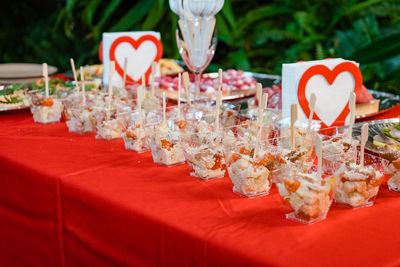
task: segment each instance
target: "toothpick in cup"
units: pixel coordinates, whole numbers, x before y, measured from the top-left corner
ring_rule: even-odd
[[[157,63],[155,62],[153,62],[152,65],[152,71],[151,88],[151,97],[154,98],[155,94],[155,79],[157,67]]]
[[[80,69],[81,79],[81,83],[82,93],[81,91],[83,105],[84,107],[86,103],[85,88],[84,77],[83,72],[83,68],[81,65]]]
[[[264,93],[262,97],[262,100],[260,101],[261,105],[259,105],[259,107],[261,106],[261,110],[262,110],[261,114],[262,115],[257,118],[258,124],[258,130],[256,139],[256,143],[254,153],[253,158],[257,157],[258,152],[259,150],[261,137],[263,125],[264,115],[264,109],[266,108],[268,99],[268,94],[266,93]]]
[[[166,125],[166,95],[164,90],[163,93],[163,125]]]
[[[44,76],[45,82],[45,93],[47,99],[49,96],[49,86],[48,82],[49,84],[48,77],[48,67],[47,63],[43,63],[42,66],[43,78]]]
[[[368,137],[368,128],[369,128],[367,123],[364,123],[361,129],[361,141],[360,158],[360,166],[363,167],[364,165],[364,155],[365,145],[367,141]]]
[[[75,88],[78,92],[79,90],[79,88],[78,83],[76,70],[74,62],[74,59],[72,58],[70,58],[70,61],[73,74],[75,83]]]
[[[351,138],[352,138],[352,135],[353,127],[355,119],[355,104],[356,96],[354,92],[351,92],[350,94],[349,103],[350,115],[350,119],[348,133],[348,137]]]
[[[123,68],[124,66],[123,73],[123,88],[127,87],[126,86],[126,82],[127,68],[128,60],[126,56],[124,59],[124,64]]]
[[[107,111],[108,116],[111,109],[112,97],[113,90],[112,89],[112,78],[114,74],[115,70],[115,61],[111,61],[110,64],[109,78],[108,91],[108,113]]]
[[[318,159],[317,174],[320,179],[322,178],[322,140],[320,135],[318,134],[316,135],[315,146],[315,152],[317,156]]]
[[[180,112],[181,108],[181,98],[180,100],[181,96],[181,73],[179,73],[178,76],[178,115],[177,113],[178,120],[180,120],[181,114]]]
[[[218,91],[216,97],[216,112],[215,117],[216,115],[215,120],[215,130],[218,131],[219,131],[219,119],[220,107],[222,103],[222,92],[220,91]]]
[[[263,99],[262,91],[262,87],[261,83],[257,83],[257,91],[258,107],[258,119],[257,117],[258,122],[260,122],[259,118],[261,118],[263,113],[263,108],[264,110],[262,103],[262,97]]]
[[[144,87],[141,86],[137,87],[137,107],[139,114],[139,124],[141,128],[143,125],[142,109],[143,95],[143,88]]]
[[[182,78],[183,76],[183,81],[186,94],[186,102],[188,103],[189,107],[192,107],[192,105],[190,97],[189,87],[190,83],[189,76],[187,72],[184,72]]]
[[[219,82],[218,91],[221,91],[222,84],[223,78],[223,73],[222,69],[219,69],[218,73],[219,75]]]
[[[296,137],[295,128],[295,122],[297,121],[298,117],[298,111],[297,104],[292,104],[291,107],[291,142],[291,148],[292,150],[295,149],[295,135]]]
[[[310,132],[312,124],[312,121],[315,110],[316,101],[316,97],[315,93],[312,93],[310,97],[309,103],[310,115],[308,119],[308,132]]]

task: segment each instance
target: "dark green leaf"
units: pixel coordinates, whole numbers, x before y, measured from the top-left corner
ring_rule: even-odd
[[[224,16],[227,22],[228,22],[231,29],[234,30],[236,29],[236,24],[235,19],[232,8],[231,4],[231,0],[225,0],[224,5],[222,9],[222,13]]]
[[[110,31],[124,31],[134,28],[132,27],[136,24],[145,16],[152,6],[152,5],[155,0],[141,0],[129,10],[125,13],[123,17],[114,25],[110,28]]]
[[[354,53],[351,58],[361,63],[366,63],[377,62],[385,60],[397,55],[400,54],[400,34],[395,34],[390,36],[386,37],[374,42],[359,50]]]
[[[167,7],[164,7],[164,1],[162,0],[156,0],[142,25],[142,30],[152,30],[159,22],[162,18],[165,10],[167,10]]]

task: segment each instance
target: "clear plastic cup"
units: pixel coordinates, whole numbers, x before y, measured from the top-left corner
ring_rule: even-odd
[[[185,159],[183,149],[180,142],[180,131],[179,127],[175,124],[173,120],[168,120],[156,125],[150,126],[153,130],[150,139],[150,146],[154,163],[163,165],[168,166],[172,166],[181,164],[185,163]]]
[[[326,160],[340,162],[341,164],[340,168],[336,171],[335,175],[338,179],[338,185],[335,198],[335,202],[341,203],[353,208],[356,208],[373,205],[384,177],[384,171],[388,164],[388,161],[380,157],[367,153],[364,154],[364,166],[360,166],[360,152],[358,152],[356,162],[344,162],[340,159],[341,155],[327,157]]]
[[[86,107],[82,107],[78,108],[73,108],[69,109],[69,118],[70,119],[66,120],[66,124],[70,132],[78,133],[79,134],[83,134],[91,132],[94,132],[96,129],[96,125],[97,123],[94,117],[94,112],[92,108]]]
[[[384,171],[385,171],[385,177],[384,181],[385,183],[387,178],[387,184],[390,190],[392,191],[399,192],[400,194],[400,150],[388,146],[384,146],[379,148],[379,156],[385,159],[389,162]]]
[[[317,169],[317,164],[313,164],[310,169],[304,171],[296,166],[296,164],[290,162],[284,166],[281,166],[282,176],[277,183],[278,190],[281,197],[286,218],[306,224],[311,224],[325,219],[329,210],[335,194],[337,186],[337,180],[334,174],[341,164],[331,161],[323,161],[321,177],[318,176]]]
[[[94,108],[94,121],[96,125],[96,139],[104,139],[108,140],[117,139],[122,137],[123,133],[127,128],[127,121],[124,113],[118,113],[115,109],[99,108]]]
[[[203,120],[196,122],[193,123],[196,125],[187,125],[186,121],[184,126],[183,121],[178,122],[178,126],[190,129],[183,134],[181,134],[181,143],[184,148],[184,154],[189,167],[191,176],[204,180],[208,180],[225,177],[226,167],[221,139],[221,132],[217,131],[214,125]]]
[[[312,121],[310,129],[308,129],[308,122],[297,120],[295,123],[295,140],[296,148],[309,147],[313,147],[315,142],[315,133],[321,129],[321,125],[320,121]],[[281,120],[276,123],[276,128],[280,135],[281,136],[290,136],[291,134],[290,122],[290,118],[286,118]]]
[[[124,117],[128,124],[128,128],[126,130],[122,135],[126,149],[134,151],[140,153],[145,152],[150,150],[150,137],[154,129],[155,124],[159,123],[161,117],[155,112],[146,112],[142,109],[142,124],[140,121],[139,111],[135,110],[124,115]]]
[[[349,137],[347,128],[339,128],[335,127],[333,128],[328,128],[319,130],[319,133],[322,138],[322,148],[324,157],[334,156],[339,154],[342,156],[336,159],[344,162],[351,161],[355,161],[357,157],[357,149],[360,144],[359,140],[355,137]]]
[[[29,92],[30,101],[30,105],[31,113],[33,114],[33,118],[35,122],[44,124],[60,122],[63,109],[62,101],[55,95],[50,95],[47,99],[42,92]]]
[[[390,190],[393,191],[400,193],[400,167],[398,167],[396,172],[391,176],[387,183]],[[398,162],[397,164],[399,164]]]
[[[234,192],[246,197],[252,198],[268,194],[271,186],[270,178],[272,171],[276,168],[275,159],[275,153],[277,149],[276,144],[276,139],[268,139],[270,131],[269,127],[263,127],[261,130],[261,138],[257,144],[257,135],[259,127],[256,122],[248,122],[230,128],[224,129],[223,134],[222,142],[224,146],[224,154],[230,179],[232,180]]]

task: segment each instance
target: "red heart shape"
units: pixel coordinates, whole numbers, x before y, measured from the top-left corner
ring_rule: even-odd
[[[327,67],[323,65],[316,65],[311,67],[305,71],[301,78],[299,82],[298,91],[298,100],[301,107],[307,117],[310,115],[309,103],[305,93],[306,86],[311,77],[318,75],[322,75],[327,81],[331,85],[335,80],[337,76],[343,72],[349,72],[354,78],[355,82],[354,91],[357,97],[361,90],[363,82],[362,81],[362,75],[358,67],[354,64],[350,62],[344,62],[339,64],[332,70]],[[335,126],[342,126],[345,124],[345,120],[348,115],[350,111],[347,104],[345,107],[333,123],[329,126],[322,122],[315,111],[313,118],[315,120],[320,120],[323,129],[324,128]]]
[[[154,61],[158,62],[162,57],[163,49],[161,41],[153,35],[144,35],[136,40],[128,36],[122,36],[115,39],[110,48],[110,60],[115,62],[115,68],[119,75],[123,78],[123,69],[116,60],[115,55],[115,51],[119,44],[126,42],[132,45],[132,46],[136,51],[144,41],[148,41],[153,42],[156,47],[157,51],[156,57],[155,57]],[[142,77],[138,81],[134,80],[128,75],[126,75],[126,82],[137,83],[142,83]],[[146,84],[148,84],[149,77],[151,73],[151,64],[147,70],[146,69],[145,76]]]

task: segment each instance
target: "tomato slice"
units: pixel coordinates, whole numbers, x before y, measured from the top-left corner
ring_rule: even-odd
[[[284,184],[287,191],[290,192],[296,192],[297,190],[300,186],[300,182],[298,181],[292,181],[284,180]]]
[[[212,170],[216,170],[222,168],[221,163],[222,158],[221,155],[214,155],[214,160],[215,162],[212,168],[210,169]]]
[[[241,153],[239,154],[247,155],[251,155],[251,151],[243,147],[242,147],[239,152]]]
[[[181,129],[182,130],[186,128],[187,124],[188,123],[184,120],[181,120],[177,122],[177,124],[180,130]]]
[[[372,183],[369,184],[374,187],[378,186],[382,183],[383,179],[383,176],[381,177],[374,182]]]
[[[42,106],[46,106],[51,107],[53,105],[53,101],[51,97],[46,98],[48,99],[43,100],[41,104]]]
[[[126,131],[126,137],[131,138],[135,140],[137,139],[136,135],[133,133],[129,131]]]
[[[237,153],[233,153],[232,155],[232,159],[235,163],[240,157]]]
[[[162,148],[169,150],[167,151],[170,151],[172,147],[172,144],[167,140],[163,139],[161,140]]]

